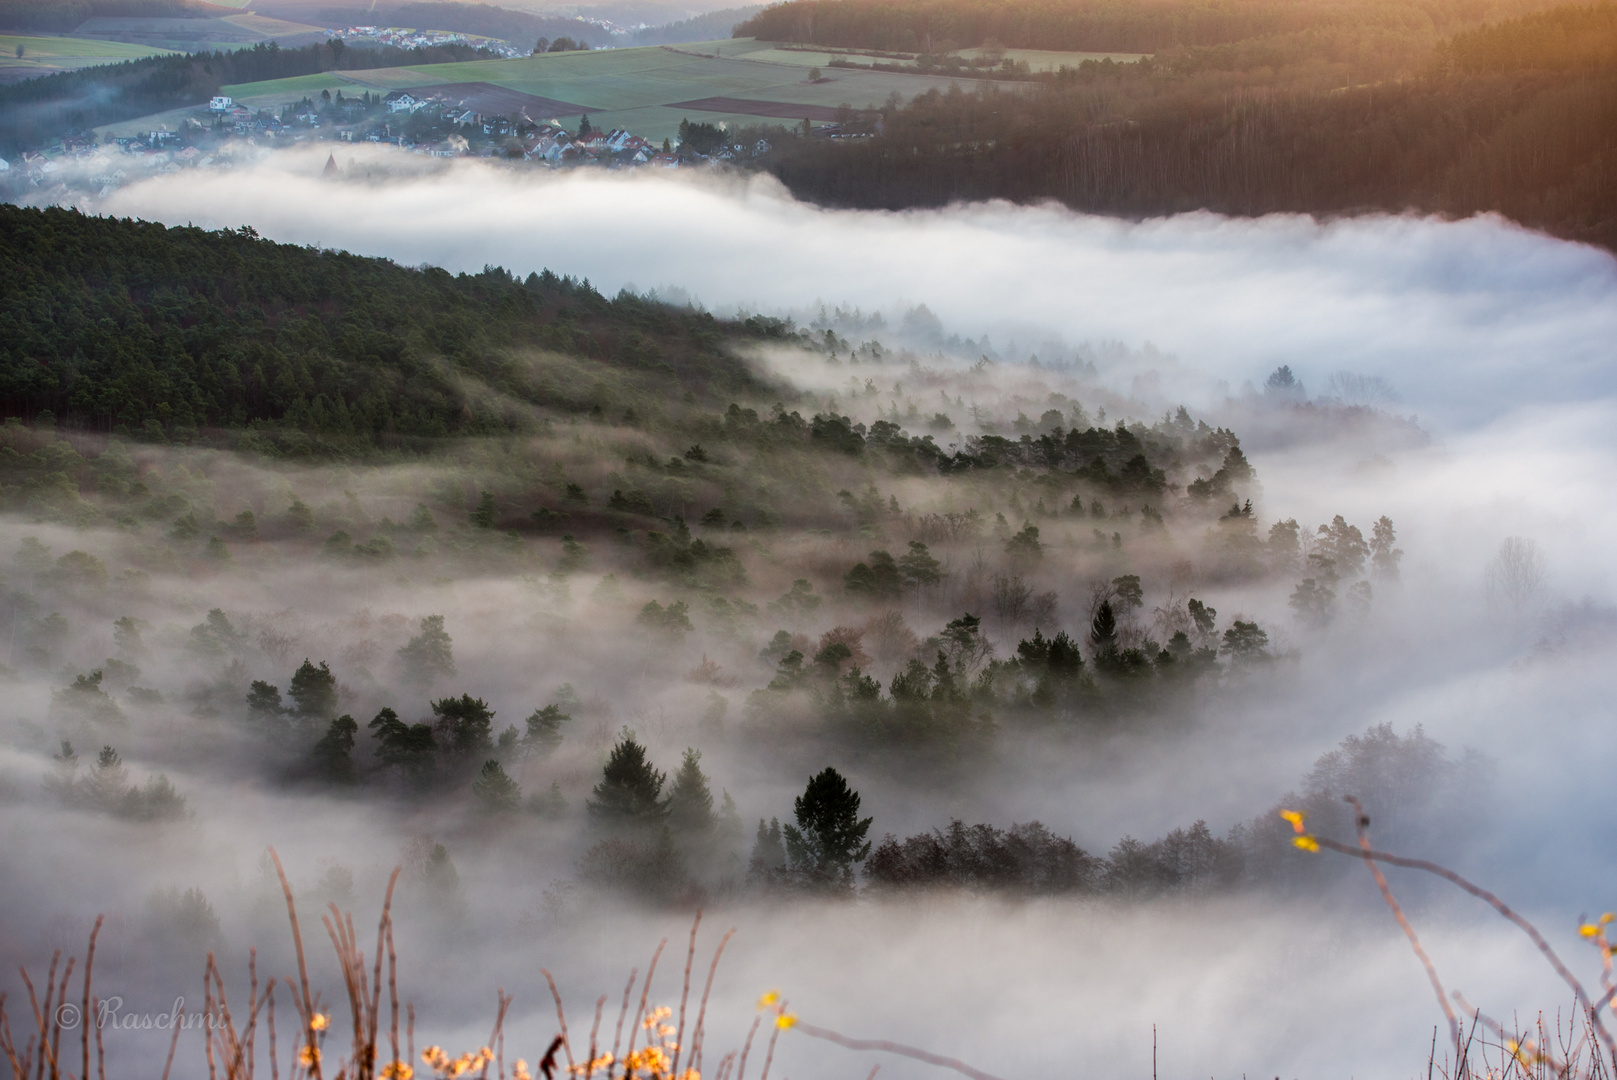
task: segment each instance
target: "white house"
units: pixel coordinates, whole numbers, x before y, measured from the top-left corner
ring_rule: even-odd
[[[210,101],[209,108],[210,112],[221,113],[231,110],[233,103],[233,99],[229,96],[213,96]]]
[[[407,91],[400,90],[389,93],[384,99],[384,103],[390,112],[412,111],[422,103]]]

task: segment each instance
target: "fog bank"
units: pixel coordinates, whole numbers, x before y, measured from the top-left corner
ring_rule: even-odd
[[[1055,206],[1022,207],[996,203],[893,213],[825,210],[795,201],[771,178],[515,172],[464,160],[433,168],[418,158],[368,149],[351,150],[344,179],[322,179],[326,149],[278,153],[232,171],[179,173],[130,184],[91,210],[214,227],[252,226],[271,238],[471,271],[496,263],[521,274],[546,267],[586,278],[609,295],[624,287],[680,289],[714,309],[804,310],[813,301],[892,313],[925,303],[955,333],[1035,352],[1048,335],[1079,342],[1152,343],[1181,361],[1160,365],[1192,404],[1205,404],[1288,363],[1315,390],[1338,369],[1387,378],[1400,394],[1401,406],[1443,426],[1478,423],[1527,402],[1576,400],[1611,392],[1611,342],[1617,339],[1617,262],[1606,252],[1537,235],[1490,215],[1453,223],[1415,217],[1363,217],[1323,223],[1299,215],[1237,220],[1201,213],[1135,223],[1077,214]]]

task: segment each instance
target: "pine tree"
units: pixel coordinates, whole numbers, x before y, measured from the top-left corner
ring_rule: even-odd
[[[521,787],[506,774],[498,760],[489,759],[482,767],[472,786],[473,793],[485,811],[492,813],[515,812],[521,805]]]
[[[316,668],[307,657],[292,678],[288,693],[295,703],[295,712],[300,718],[317,720],[331,716],[335,711],[337,700],[336,681],[325,660]]]
[[[484,701],[463,693],[459,698],[446,698],[430,702],[431,710],[438,719],[435,725],[440,744],[449,752],[457,754],[483,754],[493,749],[492,720],[496,714]]]
[[[256,680],[251,683],[246,700],[249,712],[256,720],[278,719],[286,710],[278,687],[261,680]]]
[[[714,827],[713,799],[707,779],[700,767],[701,752],[688,747],[684,752],[681,768],[676,774],[667,801],[668,823],[674,830],[694,835],[709,833]]]
[[[792,871],[808,885],[835,888],[851,888],[853,881],[853,864],[864,861],[872,846],[865,838],[873,819],[858,817],[860,797],[834,768],[828,767],[810,780],[804,793],[794,801],[795,826],[786,824],[782,830]]]
[[[535,711],[526,719],[526,733],[522,741],[525,749],[532,753],[547,754],[560,745],[563,737],[562,726],[570,721],[571,717],[561,709],[560,705],[553,703]]]
[[[660,822],[667,811],[660,798],[666,775],[654,768],[647,758],[646,749],[625,729],[618,743],[614,745],[604,768],[602,781],[595,786],[587,804],[589,812],[595,819],[612,824],[650,824]]]
[[[896,561],[906,583],[913,587],[920,588],[934,586],[942,580],[941,562],[930,555],[927,544],[912,540],[909,544],[909,552]]]
[[[1371,560],[1376,576],[1384,581],[1395,582],[1399,579],[1399,564],[1404,554],[1403,550],[1395,547],[1396,535],[1392,521],[1388,516],[1383,516],[1374,524],[1370,544],[1372,555]]]
[[[407,644],[398,650],[398,655],[404,666],[406,677],[419,685],[430,686],[437,678],[453,677],[456,672],[452,649],[452,640],[445,630],[445,621],[443,615],[431,615],[422,619],[419,634],[411,638]]]
[[[378,743],[377,758],[384,767],[399,766],[417,780],[425,779],[431,772],[435,761],[436,743],[431,725],[424,723],[406,725],[393,709],[384,707],[368,725]]]
[[[318,740],[311,751],[312,771],[317,779],[332,784],[352,784],[357,778],[352,756],[358,725],[351,716],[345,714],[331,721],[326,733]]]
[[[1007,540],[1005,547],[1007,555],[1013,559],[1023,563],[1033,563],[1042,558],[1043,548],[1039,538],[1040,534],[1038,527],[1025,521],[1023,528]]]

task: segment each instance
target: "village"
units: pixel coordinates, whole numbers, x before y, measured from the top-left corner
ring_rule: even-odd
[[[473,88],[469,93],[439,90],[345,93],[340,88],[276,107],[251,106],[220,95],[172,125],[160,124],[150,130],[64,136],[58,144],[0,163],[0,188],[8,197],[73,194],[106,195],[134,179],[191,168],[230,167],[242,151],[293,147],[314,143],[391,145],[409,153],[434,158],[480,158],[539,168],[668,169],[754,160],[768,153],[783,129],[764,128],[732,133],[725,124],[681,123],[678,136],[657,144],[628,130],[598,130],[583,113],[568,128],[556,117],[536,117],[524,105],[494,113]],[[833,125],[812,128],[814,136],[835,135]]]

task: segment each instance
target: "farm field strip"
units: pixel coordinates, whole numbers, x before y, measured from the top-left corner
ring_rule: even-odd
[[[277,106],[323,90],[386,93],[400,89],[430,91],[437,87],[477,83],[551,102],[534,105],[551,118],[587,111],[596,127],[621,127],[657,140],[676,132],[680,120],[695,110],[704,121],[740,124],[830,119],[838,107],[876,108],[895,94],[902,100],[955,85],[975,86],[982,82],[939,75],[822,67],[822,80],[811,84],[806,78],[807,66],[795,55],[747,38],[673,47],[645,47],[342,72],[223,87],[222,91],[252,106]],[[1010,90],[1025,84],[999,83]],[[1050,54],[1070,60],[1078,54]]]
[[[140,45],[67,37],[14,35],[0,35],[0,82],[8,83],[64,71],[163,54],[169,50]],[[19,58],[16,54],[20,45],[25,55]]]

